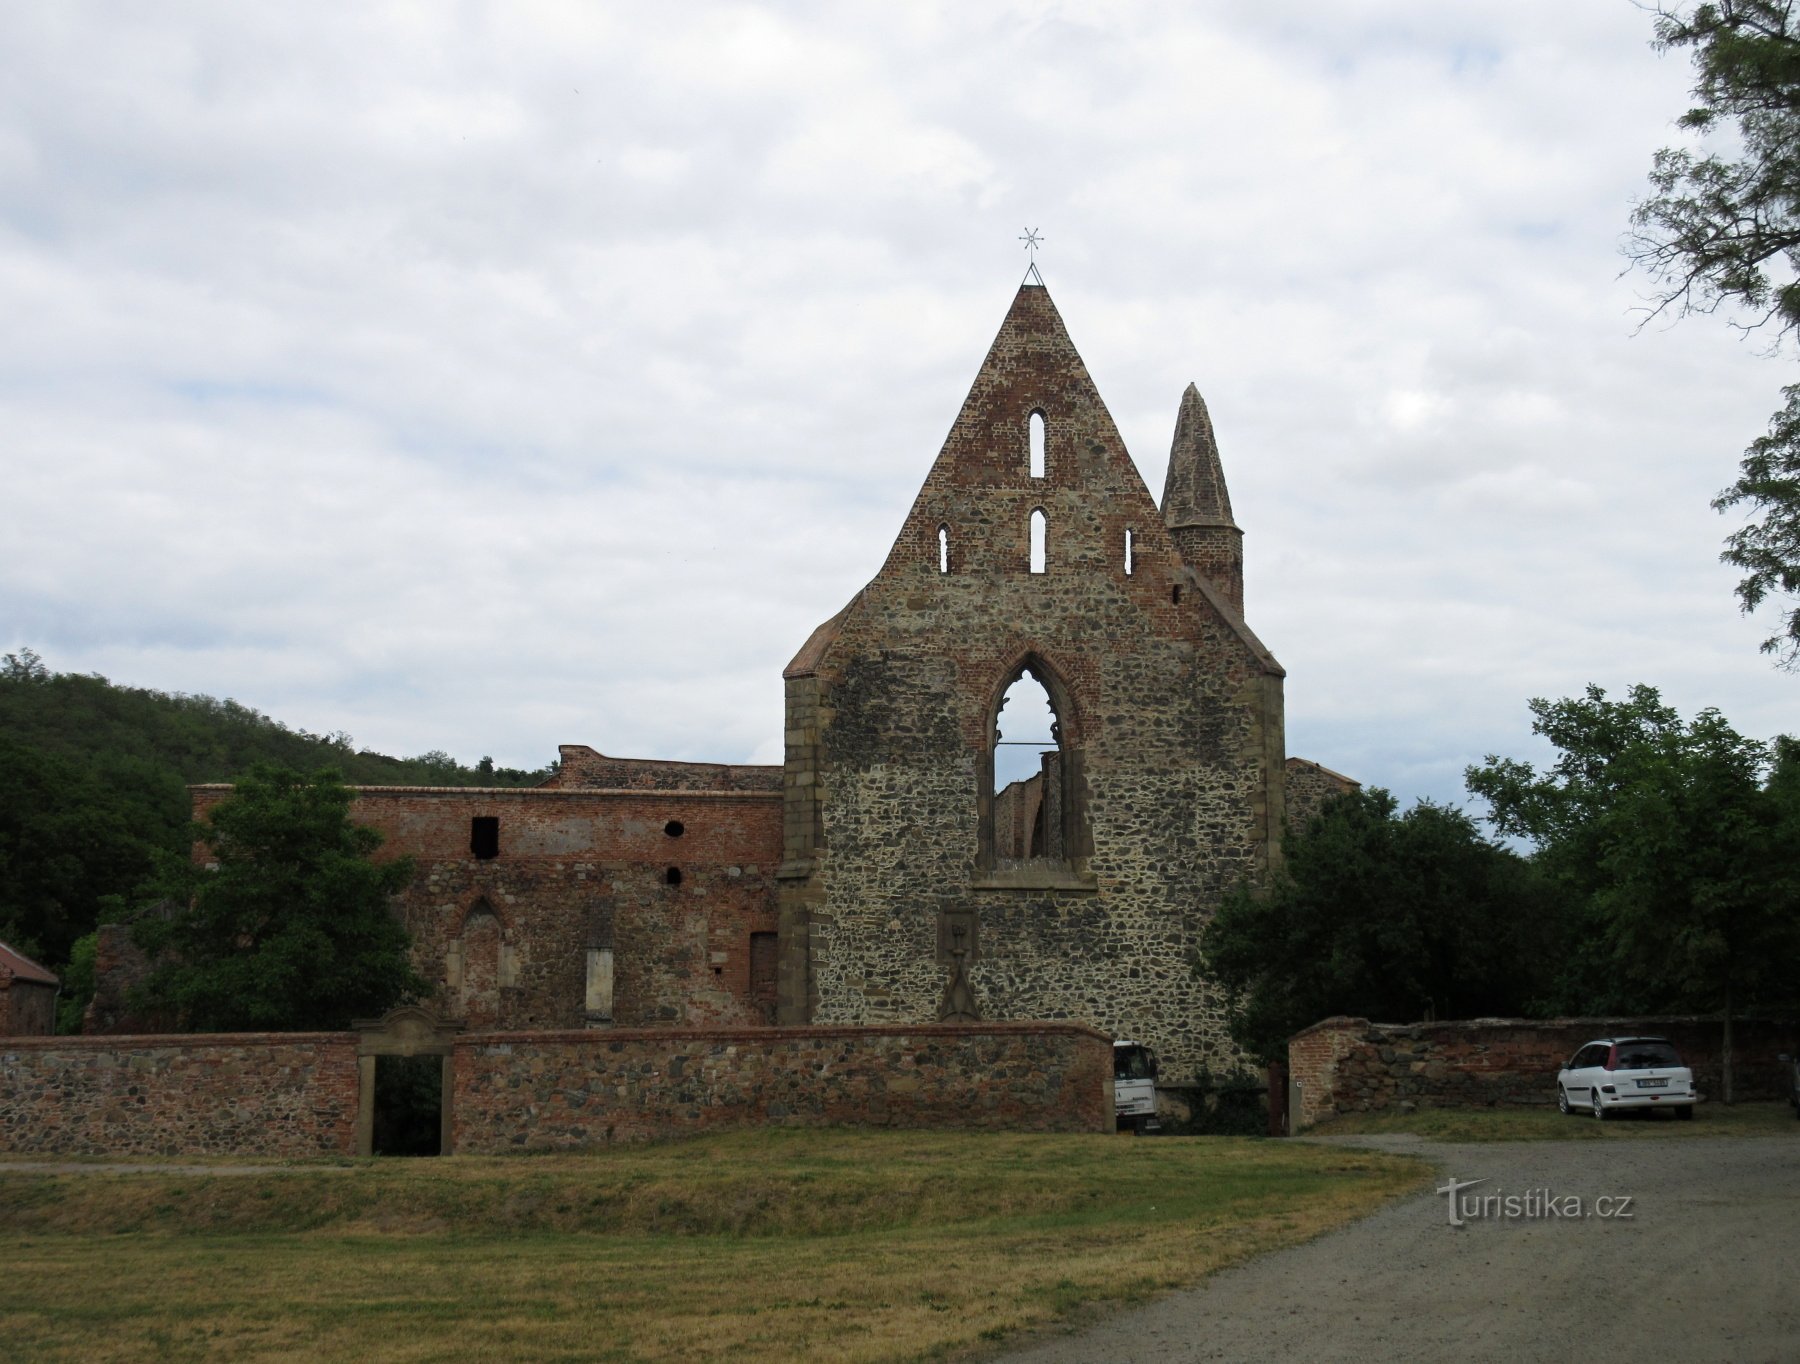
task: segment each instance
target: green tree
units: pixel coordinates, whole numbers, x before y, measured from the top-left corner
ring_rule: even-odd
[[[1630,254],[1662,288],[1655,312],[1711,312],[1727,304],[1747,313],[1746,329],[1767,328],[1774,349],[1792,340],[1800,321],[1800,31],[1791,0],[1720,0],[1656,11],[1655,44],[1660,50],[1691,49],[1696,71],[1695,106],[1680,118],[1678,126],[1698,136],[1730,133],[1728,152],[1672,147],[1656,152],[1650,177],[1653,193],[1634,210]],[[1757,519],[1728,537],[1723,559],[1744,572],[1736,593],[1746,613],[1772,597],[1800,600],[1800,384],[1784,389],[1786,405],[1744,455],[1739,479],[1713,503],[1719,511],[1742,506]],[[1800,665],[1800,609],[1800,603],[1784,607],[1779,630],[1762,645],[1788,667]]]
[[[1797,931],[1796,786],[1792,745],[1768,745],[1740,735],[1713,709],[1686,721],[1650,687],[1637,685],[1620,701],[1591,685],[1581,699],[1530,701],[1534,729],[1560,752],[1546,771],[1493,755],[1466,774],[1470,789],[1488,799],[1496,828],[1536,844],[1539,862],[1580,902],[1580,930],[1563,989],[1573,1011],[1690,1009],[1722,1013],[1724,1024],[1724,1099],[1732,1102],[1731,1019],[1734,1012],[1778,1002],[1788,995],[1800,935]]]
[[[410,966],[408,935],[390,908],[390,897],[409,883],[413,868],[406,858],[378,864],[370,859],[383,840],[376,831],[350,823],[352,793],[330,769],[310,775],[261,764],[194,831],[212,861],[168,858],[150,892],[154,902],[134,919],[133,937],[152,959],[153,970],[133,997],[133,1008],[197,1031],[337,1029],[359,1014],[375,1015],[427,988]]]
[[[1400,815],[1389,792],[1375,788],[1335,798],[1304,828],[1288,838],[1282,867],[1263,892],[1242,886],[1227,896],[1203,936],[1198,966],[1225,991],[1230,1029],[1239,1046],[1266,1060],[1282,1055],[1288,1036],[1325,1016],[1348,1014],[1391,1020],[1524,1013],[1542,986],[1537,973],[1561,927],[1556,899],[1525,859],[1483,838],[1467,814],[1424,800]]]
[[[152,871],[157,854],[178,848],[188,820],[186,794],[177,776],[136,759],[116,756],[86,767],[64,761],[0,736],[0,938],[60,969],[74,942],[97,926],[106,897],[130,891]]]
[[[61,991],[57,1001],[56,1032],[63,1034],[81,1033],[86,1010],[95,993],[97,982],[96,970],[98,933],[90,932],[75,941],[70,951],[68,964],[61,973]]]

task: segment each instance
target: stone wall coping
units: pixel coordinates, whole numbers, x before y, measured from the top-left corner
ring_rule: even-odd
[[[0,1037],[0,1051],[73,1049],[91,1051],[139,1051],[157,1049],[180,1049],[187,1050],[250,1046],[316,1045],[342,1042],[354,1046],[360,1038],[356,1032],[260,1032],[256,1033],[147,1034],[109,1034]]]
[[[1288,1040],[1289,1044],[1299,1039],[1324,1030],[1343,1030],[1352,1028],[1367,1029],[1373,1026],[1368,1019],[1350,1016],[1338,1015],[1326,1018],[1309,1026],[1290,1036]]]
[[[1061,1021],[1024,1021],[966,1024],[941,1023],[767,1027],[587,1029],[461,1033],[456,1038],[457,1047],[492,1042],[511,1044],[546,1043],[550,1044],[626,1042],[717,1041],[748,1042],[919,1035],[934,1037],[1030,1036],[1049,1035],[1087,1036],[1111,1044],[1112,1037],[1085,1024]],[[336,1032],[26,1036],[0,1038],[0,1050],[42,1050],[130,1051],[344,1043],[358,1045],[360,1033]]]
[[[362,797],[376,796],[456,795],[482,797],[529,797],[533,799],[627,798],[673,800],[746,800],[779,803],[784,798],[781,789],[681,789],[616,787],[499,787],[352,785],[347,788]],[[190,784],[187,789],[192,793],[230,792],[236,789],[233,783]]]
[[[882,1037],[973,1038],[1001,1036],[1062,1036],[1087,1037],[1112,1045],[1112,1037],[1086,1024],[1050,1020],[964,1024],[940,1023],[763,1027],[656,1028],[553,1030],[465,1033],[454,1039],[457,1049],[486,1044],[588,1044],[702,1041],[717,1041],[749,1043]]]
[[[1640,1029],[1648,1033],[1660,1028],[1683,1025],[1716,1024],[1721,1020],[1717,1013],[1701,1014],[1641,1016],[1572,1016],[1552,1018],[1528,1018],[1500,1017],[1396,1023],[1374,1023],[1367,1019],[1349,1016],[1332,1016],[1291,1035],[1289,1043],[1321,1031],[1370,1031],[1386,1033],[1465,1032],[1489,1031],[1501,1028],[1524,1030],[1564,1029],[1585,1025],[1598,1036],[1621,1035],[1621,1029]],[[1795,1024],[1795,1019],[1774,1016],[1733,1015],[1733,1023]]]

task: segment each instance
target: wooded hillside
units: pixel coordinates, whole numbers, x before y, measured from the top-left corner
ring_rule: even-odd
[[[357,748],[346,733],[319,735],[297,730],[236,701],[123,686],[96,675],[51,672],[30,649],[0,660],[0,938],[58,971],[65,967],[74,941],[122,907],[159,855],[185,857],[189,843],[188,783],[234,781],[260,761],[309,772],[332,767],[350,784],[528,786],[547,778],[555,764],[533,771],[494,767],[490,758],[468,767],[439,750],[404,759]]]

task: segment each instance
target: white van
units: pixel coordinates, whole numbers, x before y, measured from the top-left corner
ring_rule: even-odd
[[[1127,1040],[1115,1040],[1114,1047],[1115,1109],[1117,1129],[1142,1133],[1160,1131],[1160,1125],[1156,1116],[1156,1097],[1157,1059],[1149,1047]]]

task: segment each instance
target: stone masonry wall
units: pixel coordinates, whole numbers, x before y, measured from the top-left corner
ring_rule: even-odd
[[[790,832],[783,900],[784,965],[805,957],[807,999],[787,999],[787,1021],[884,1024],[936,1019],[947,981],[941,924],[951,914],[974,926],[969,978],[982,1019],[1070,1019],[1151,1044],[1173,1082],[1236,1063],[1219,999],[1189,965],[1200,932],[1225,890],[1269,865],[1282,812],[1280,669],[1225,602],[1184,564],[1045,292],[1022,289],[882,570],[841,615],[820,630],[788,669],[788,789],[799,818]],[[1037,869],[996,867],[990,756],[997,702],[1025,664],[1052,694],[1063,742],[1065,857]],[[1028,526],[1034,508],[1048,514],[1046,571],[1029,571]],[[1028,473],[1028,417],[1046,414],[1046,475]],[[940,571],[938,529],[948,528],[948,572]],[[1123,557],[1126,530],[1134,532],[1131,572]]]
[[[459,1038],[455,1046],[453,1150],[459,1154],[588,1147],[764,1124],[795,1126],[871,1125],[907,1128],[1101,1132],[1113,1127],[1111,1048],[1108,1038],[1080,1026],[1001,1025],[903,1028],[739,1030],[493,1034]]]
[[[66,1155],[246,1155],[290,1157],[353,1153],[358,1098],[357,1038],[351,1034],[229,1034],[201,1036],[0,1039],[0,1151]]]
[[[1301,1107],[1293,1122],[1295,1131],[1338,1113],[1384,1111],[1409,1103],[1422,1107],[1537,1106],[1556,1103],[1556,1073],[1582,1044],[1605,1037],[1643,1035],[1668,1037],[1693,1073],[1698,1091],[1712,1099],[1719,1098],[1722,1025],[1717,1018],[1662,1017],[1536,1020],[1494,1019],[1404,1025],[1372,1024],[1366,1019],[1340,1017],[1323,1020],[1289,1039],[1289,1075],[1301,1088]],[[1787,1097],[1778,1053],[1793,1053],[1800,1042],[1800,1024],[1741,1019],[1734,1024],[1734,1078],[1738,1100],[1767,1100]]]
[[[777,769],[746,769],[768,778],[768,790],[359,787],[350,817],[386,836],[382,857],[408,852],[418,866],[414,881],[397,899],[397,910],[412,936],[414,964],[434,988],[428,1006],[475,1029],[578,1028],[592,1024],[705,1026],[773,1022],[773,1008],[751,997],[751,936],[778,931],[775,874],[781,852],[782,808]],[[613,952],[613,1002],[610,1017],[589,1014],[587,985],[589,949]],[[470,849],[473,818],[498,819],[498,855],[483,859]],[[230,794],[230,787],[195,787],[197,816]],[[709,767],[701,764],[645,764],[651,767]]]
[[[778,766],[685,762],[668,760],[614,758],[583,745],[561,745],[559,769],[539,788],[642,789],[694,791],[751,790],[769,792],[781,789],[782,769]]]
[[[1289,828],[1296,833],[1303,831],[1325,802],[1333,797],[1360,790],[1360,783],[1313,762],[1299,757],[1287,757],[1285,764],[1285,803]]]

